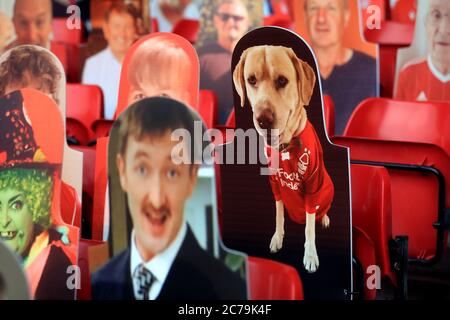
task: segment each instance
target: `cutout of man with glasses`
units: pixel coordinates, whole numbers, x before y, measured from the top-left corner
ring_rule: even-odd
[[[200,60],[200,88],[214,91],[218,99],[219,111],[218,123],[224,125],[233,107],[233,100],[231,74],[230,66],[231,66],[232,53],[239,39],[249,30],[250,22],[247,6],[240,0],[224,0],[217,5],[213,11],[213,21],[217,34],[217,39],[206,43],[203,47],[199,48],[198,52]]]

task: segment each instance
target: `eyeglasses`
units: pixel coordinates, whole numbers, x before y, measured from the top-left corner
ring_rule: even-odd
[[[246,18],[243,16],[234,15],[226,13],[222,13],[218,12],[219,13],[216,13],[222,21],[222,22],[226,22],[230,19],[234,19],[232,20],[236,23],[243,21]]]

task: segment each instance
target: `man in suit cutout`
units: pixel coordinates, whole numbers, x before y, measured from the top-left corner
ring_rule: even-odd
[[[135,103],[124,111],[119,120],[119,151],[117,155],[117,165],[122,189],[127,193],[127,200],[133,226],[131,247],[114,258],[92,276],[92,299],[161,299],[246,299],[246,284],[222,263],[201,248],[184,218],[184,205],[196,186],[199,165],[194,161],[194,157],[202,147],[200,141],[184,141],[187,152],[177,153],[172,151],[181,144],[178,140],[172,141],[171,136],[173,131],[180,128],[187,130],[192,138],[194,137],[194,122],[196,118],[186,106],[179,102],[166,98],[146,98]]]

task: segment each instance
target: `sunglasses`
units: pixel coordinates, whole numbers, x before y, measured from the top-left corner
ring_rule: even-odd
[[[222,13],[218,12],[217,14],[222,21],[222,22],[226,22],[230,19],[233,19],[235,23],[243,21],[246,18],[243,16],[234,15],[226,13]]]

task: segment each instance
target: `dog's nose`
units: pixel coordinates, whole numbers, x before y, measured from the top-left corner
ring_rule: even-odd
[[[273,112],[269,109],[266,109],[262,111],[257,118],[257,121],[261,129],[271,129],[274,121],[274,116]]]

